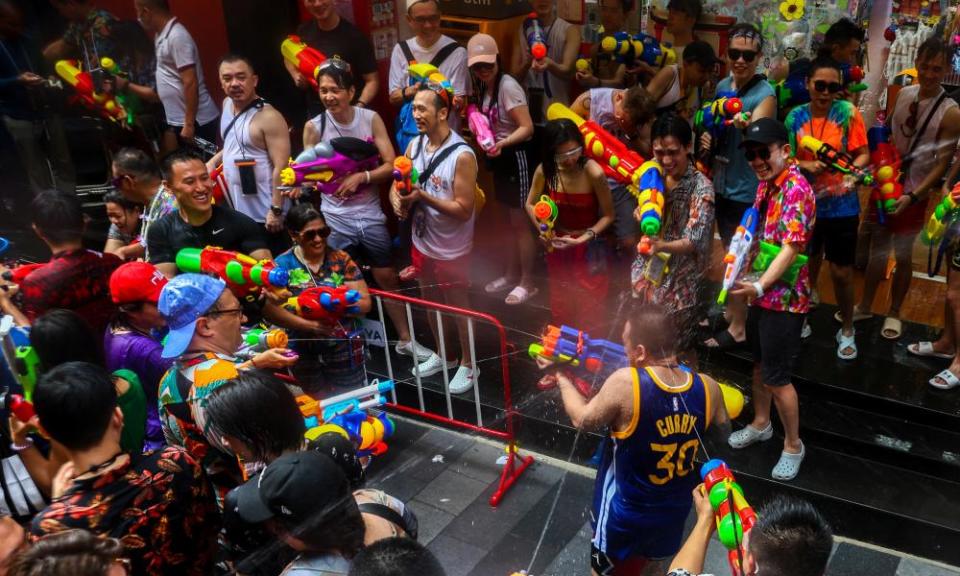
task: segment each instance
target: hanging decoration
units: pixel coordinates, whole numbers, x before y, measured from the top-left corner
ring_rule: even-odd
[[[784,20],[788,21],[793,21],[798,20],[804,16],[804,12],[805,4],[804,0],[783,0],[779,6],[779,11]]]

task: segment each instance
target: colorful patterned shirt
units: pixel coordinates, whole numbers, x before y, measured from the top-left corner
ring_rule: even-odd
[[[860,111],[847,100],[835,100],[826,117],[813,119],[809,103],[794,108],[788,115],[785,122],[790,138],[791,147],[794,155],[798,160],[806,161],[817,159],[815,153],[799,146],[804,136],[812,136],[842,152],[851,152],[867,145],[866,129]],[[817,216],[821,218],[834,218],[855,216],[859,214],[860,205],[856,188],[847,191],[843,185],[843,174],[827,168],[810,181],[816,194],[817,202]]]
[[[156,575],[204,575],[210,573],[218,526],[208,485],[196,460],[180,447],[166,447],[161,450],[140,455],[119,455],[121,464],[99,475],[74,480],[64,495],[56,499],[32,520],[31,539],[36,540],[46,535],[72,529],[84,529],[94,534],[118,538],[124,546],[124,556],[132,562],[131,574]]]
[[[164,435],[168,444],[183,447],[201,464],[213,487],[218,507],[222,508],[223,499],[228,491],[243,482],[242,470],[237,459],[217,434],[211,432],[205,413],[204,403],[211,393],[237,376],[239,359],[211,352],[178,359],[161,381],[159,389],[159,415]]]
[[[812,188],[795,163],[777,178],[774,188],[766,180],[759,183],[754,206],[759,212],[761,225],[758,229],[758,239],[779,246],[792,243],[798,244],[802,255],[811,237],[816,218],[816,202]],[[797,313],[808,312],[811,289],[808,266],[803,265],[793,286],[779,280],[766,290],[763,297],[754,300],[752,304],[770,310]]]
[[[708,265],[707,258],[710,253],[714,220],[714,193],[712,184],[709,179],[690,164],[685,173],[674,189],[666,192],[663,223],[660,234],[663,241],[672,241],[686,238],[693,243],[695,251],[689,255],[671,254],[667,263],[668,271],[659,285],[647,278],[646,271],[651,259],[660,256],[639,254],[632,265],[632,279],[635,295],[646,301],[662,304],[672,311],[682,310],[697,305],[701,286]]]
[[[30,273],[19,285],[22,296],[22,311],[31,322],[49,310],[61,308],[72,310],[82,317],[99,337],[104,331],[115,311],[109,295],[109,279],[114,270],[122,264],[122,260],[112,254],[106,254],[84,249],[55,253],[48,263]]]

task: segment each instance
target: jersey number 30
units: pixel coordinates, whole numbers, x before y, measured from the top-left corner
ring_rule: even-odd
[[[649,481],[656,485],[664,485],[675,477],[684,477],[692,470],[699,445],[698,439],[690,439],[678,447],[678,443],[664,444],[650,443],[650,449],[656,453],[663,453],[662,457],[657,463],[657,470],[665,471],[663,475],[648,474]]]

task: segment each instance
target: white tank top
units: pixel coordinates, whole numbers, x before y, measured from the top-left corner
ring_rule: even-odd
[[[230,201],[235,209],[260,223],[264,222],[272,203],[272,175],[273,169],[267,150],[253,144],[250,134],[250,125],[254,117],[261,109],[251,108],[239,116],[224,140],[223,157],[224,174],[228,184]],[[253,160],[257,190],[256,194],[247,195],[243,193],[239,172],[235,162],[244,160]],[[234,118],[233,101],[227,98],[224,102],[220,126],[221,136]]]
[[[355,194],[343,199],[330,195],[322,195],[321,210],[331,226],[338,228],[336,221],[344,218],[380,221],[386,221],[381,208],[378,187],[375,183],[360,186]],[[332,115],[325,112],[310,120],[320,136],[320,141],[326,142],[339,137],[352,137],[366,141],[373,141],[373,120],[377,113],[366,108],[353,107],[355,118],[348,124],[341,124],[335,121]]]
[[[461,221],[445,215],[423,203],[419,203],[413,212],[412,241],[415,247],[423,254],[436,260],[452,260],[469,254],[472,249],[475,215],[471,215],[467,221]],[[423,192],[439,199],[452,200],[454,196],[454,182],[457,159],[464,154],[475,155],[471,147],[465,145],[459,147],[438,164],[428,181],[419,183]],[[443,150],[464,141],[459,134],[451,131],[446,143],[434,152],[427,152],[427,136],[421,136],[413,141],[413,166],[421,173],[426,169],[432,159]]]
[[[669,107],[681,100],[679,66],[675,64],[667,67],[673,70],[673,78],[669,87],[665,94],[660,99],[657,103],[656,108],[659,109]]]
[[[913,158],[905,182],[905,193],[913,191],[933,169],[937,162],[936,150],[941,146],[935,140],[943,117],[948,110],[959,105],[948,96],[933,113],[927,126],[923,133],[905,134],[903,130],[910,115],[909,107],[917,100],[920,88],[919,83],[901,89],[898,95],[891,123],[894,143],[901,155],[906,155],[913,144],[914,137],[919,139],[914,149]],[[941,87],[941,92],[930,98],[918,101],[916,120],[916,130],[919,131],[930,112],[932,106],[937,102],[943,90]]]

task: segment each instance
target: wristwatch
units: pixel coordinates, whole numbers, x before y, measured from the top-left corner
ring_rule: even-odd
[[[282,207],[277,205],[272,205],[270,208],[271,212],[276,216],[281,216],[282,214]]]

